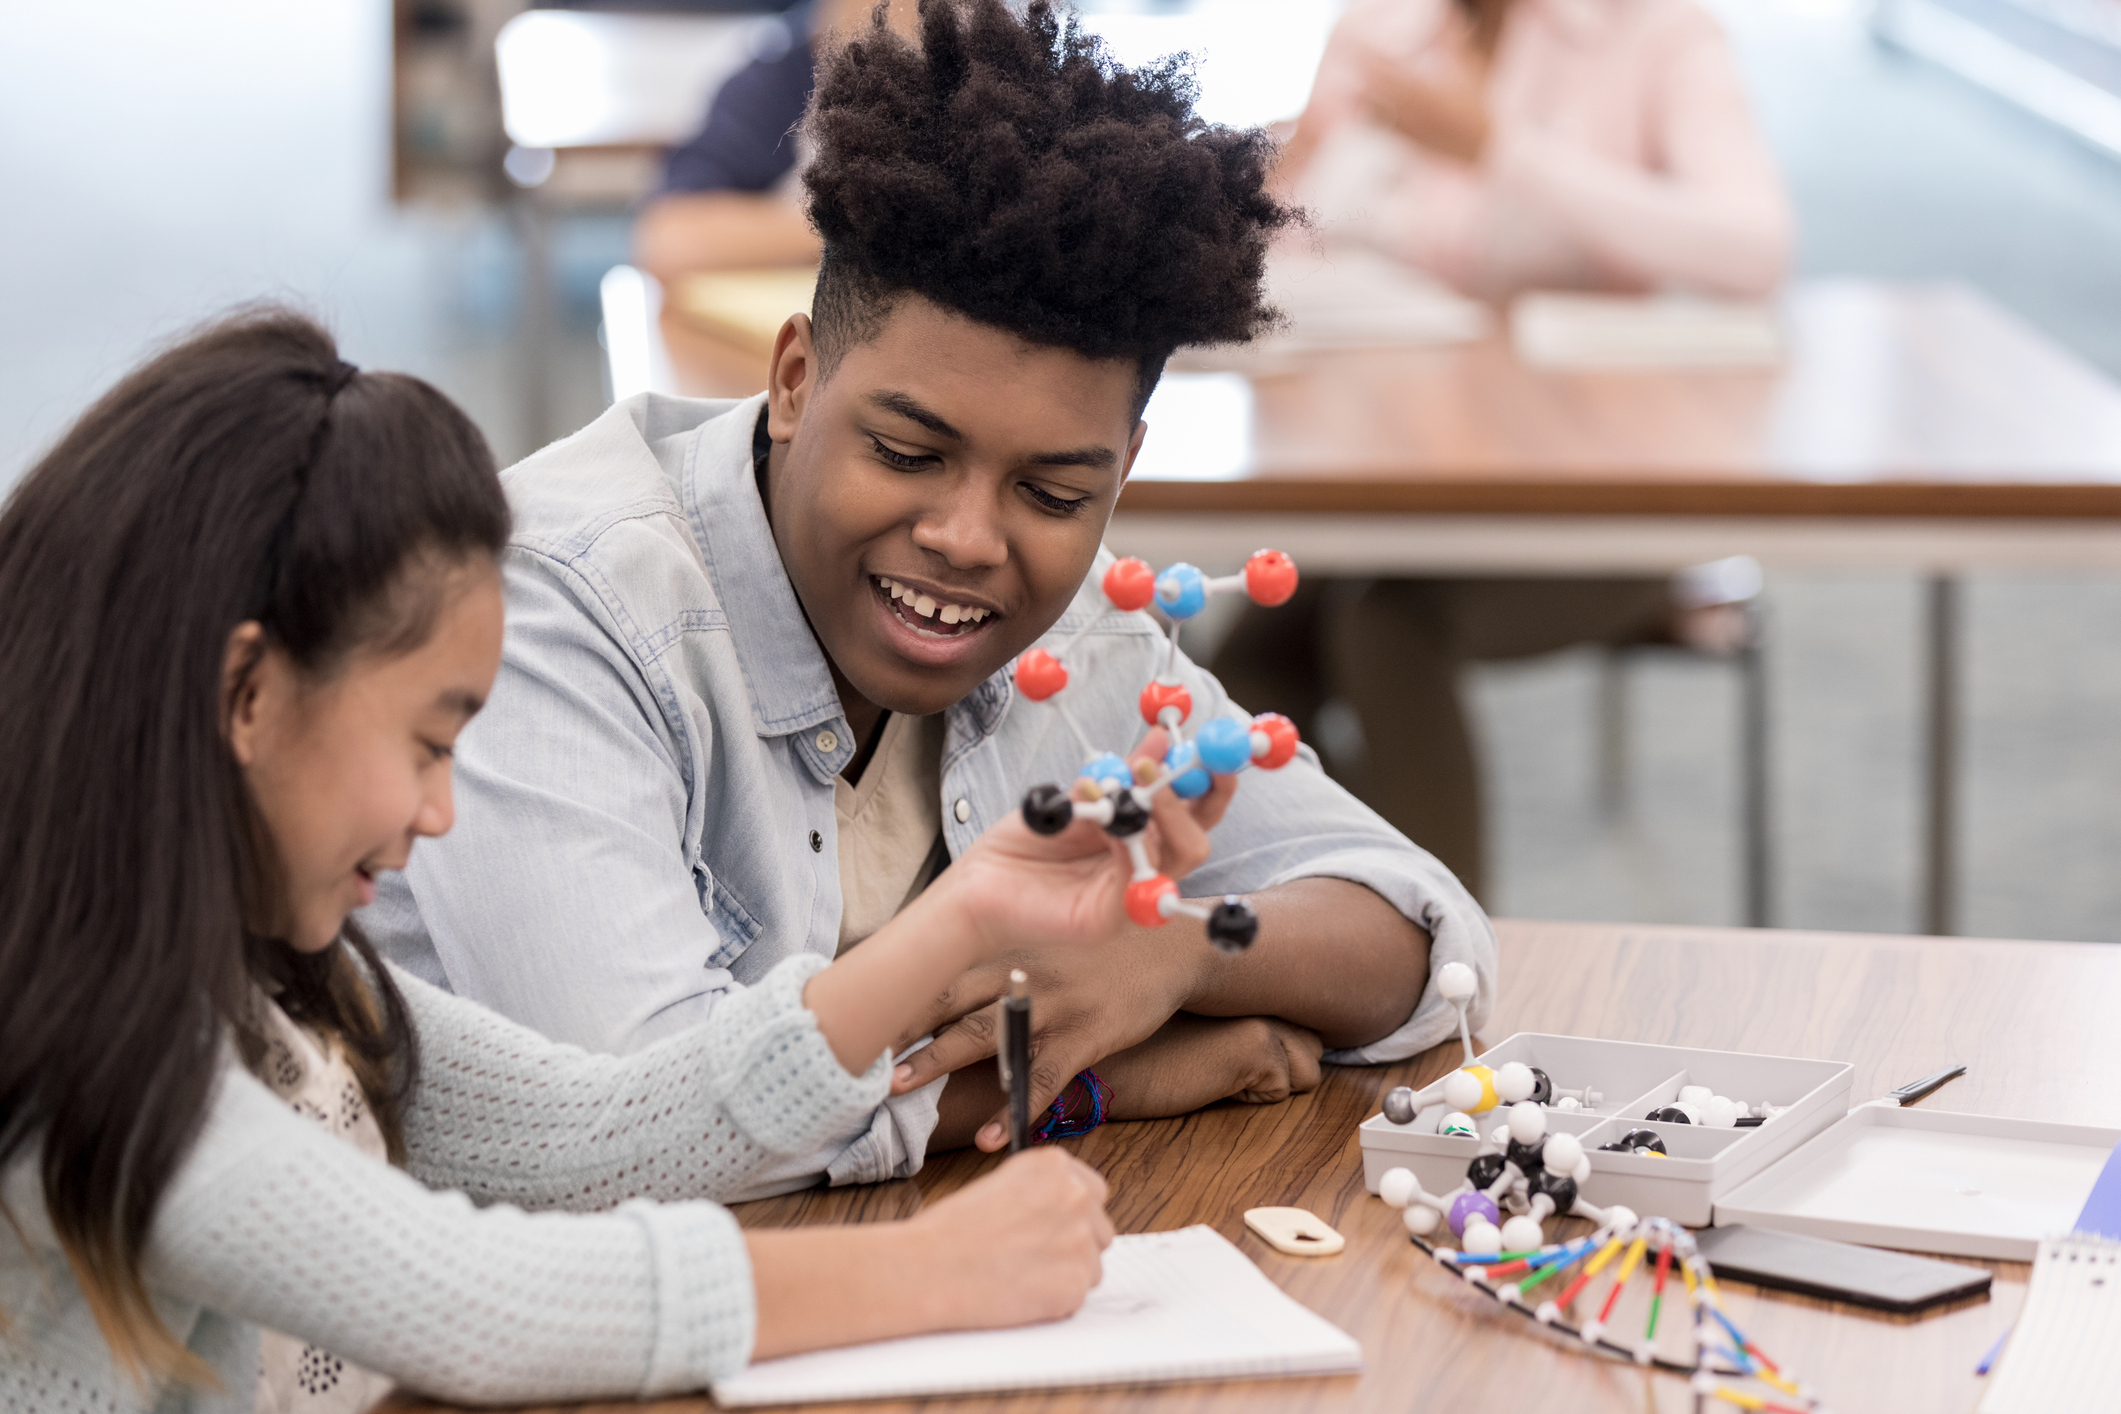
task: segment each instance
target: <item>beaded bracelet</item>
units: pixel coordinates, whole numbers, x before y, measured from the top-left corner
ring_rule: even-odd
[[[1112,1090],[1094,1071],[1085,1070],[1072,1079],[1050,1105],[1048,1116],[1033,1135],[1033,1143],[1077,1137],[1090,1132],[1106,1121]]]

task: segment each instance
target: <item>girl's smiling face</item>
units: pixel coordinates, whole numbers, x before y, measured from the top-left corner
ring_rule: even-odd
[[[450,566],[416,567],[408,573],[434,578],[415,591],[440,596],[430,633],[409,652],[360,648],[321,679],[306,673],[264,639],[259,624],[242,624],[231,637],[223,678],[227,739],[279,858],[283,917],[256,923],[304,953],[331,946],[350,911],[374,901],[376,875],[404,867],[416,838],[444,834],[453,822],[451,756],[458,734],[483,703],[496,677],[504,632],[499,570],[484,557]]]
[[[1067,350],[1036,346],[909,294],[900,297],[874,334],[844,349],[830,375],[819,383],[808,318],[791,319],[777,342],[769,404],[768,510],[780,556],[814,631],[839,677],[869,702],[896,711],[927,714],[954,704],[1048,630],[1066,608],[1089,570],[1145,428],[1133,414],[1138,370],[1133,360],[1094,360]]]

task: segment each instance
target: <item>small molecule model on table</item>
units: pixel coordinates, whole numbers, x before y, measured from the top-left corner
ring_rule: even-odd
[[[1180,899],[1176,883],[1151,865],[1142,838],[1155,792],[1168,787],[1182,799],[1197,799],[1210,791],[1213,775],[1232,775],[1251,766],[1277,770],[1295,757],[1299,743],[1295,724],[1278,713],[1263,713],[1246,722],[1220,716],[1201,723],[1189,738],[1184,727],[1193,714],[1191,694],[1175,673],[1180,626],[1199,613],[1213,594],[1240,589],[1263,608],[1282,605],[1294,594],[1299,577],[1295,564],[1279,550],[1260,550],[1239,574],[1212,579],[1183,561],[1156,573],[1146,562],[1130,557],[1112,563],[1100,583],[1105,598],[1114,611],[1139,612],[1155,606],[1169,620],[1170,645],[1164,668],[1143,688],[1138,705],[1145,724],[1165,729],[1168,744],[1163,760],[1132,769],[1120,753],[1095,747],[1058,696],[1070,681],[1066,659],[1103,616],[1095,617],[1055,652],[1033,647],[1017,659],[1015,685],[1029,700],[1051,704],[1076,738],[1087,760],[1069,790],[1050,784],[1033,787],[1021,804],[1026,825],[1040,834],[1057,834],[1078,818],[1090,818],[1127,846],[1134,871],[1124,905],[1136,924],[1156,928],[1180,913],[1203,920],[1210,941],[1223,952],[1241,952],[1257,938],[1258,920],[1250,905],[1234,895],[1211,907]]]
[[[1416,1236],[1423,1236],[1446,1224],[1468,1254],[1537,1248],[1544,1240],[1544,1222],[1555,1216],[1581,1216],[1604,1224],[1612,1214],[1582,1200],[1577,1187],[1590,1175],[1590,1162],[1578,1137],[1564,1133],[1548,1134],[1545,1109],[1528,1099],[1510,1106],[1507,1123],[1498,1127],[1467,1166],[1465,1181],[1445,1195],[1427,1194],[1411,1170],[1395,1167],[1381,1176],[1379,1194],[1385,1204],[1401,1210],[1405,1227]]]
[[[1418,1092],[1406,1086],[1397,1087],[1385,1095],[1382,1108],[1387,1121],[1400,1125],[1412,1124],[1423,1109],[1440,1102],[1452,1107],[1438,1132],[1478,1137],[1469,1116],[1488,1113],[1501,1105],[1528,1102],[1567,1111],[1596,1107],[1606,1098],[1594,1089],[1557,1088],[1544,1070],[1515,1061],[1493,1068],[1476,1064],[1467,1008],[1477,989],[1477,978],[1471,967],[1457,961],[1440,966],[1435,978],[1439,993],[1456,1008],[1464,1056],[1464,1065]]]
[[[1643,1117],[1654,1122],[1687,1124],[1718,1128],[1755,1127],[1783,1112],[1784,1107],[1765,1104],[1752,1105],[1717,1095],[1708,1086],[1688,1085],[1679,1088],[1675,1102],[1652,1109]]]

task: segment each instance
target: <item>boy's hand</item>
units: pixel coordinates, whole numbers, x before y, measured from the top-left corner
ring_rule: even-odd
[[[1078,820],[1057,836],[1037,836],[1014,811],[989,829],[942,874],[921,901],[925,904],[946,903],[959,909],[988,942],[991,954],[1014,948],[1067,949],[1103,942],[1127,927],[1123,895],[1132,875],[1126,846],[1090,821]],[[1173,879],[1184,878],[1208,858],[1207,832],[1219,821],[1236,789],[1235,777],[1216,777],[1207,795],[1185,802],[1167,788],[1156,793],[1144,839],[1151,862]],[[1154,729],[1129,757],[1161,760],[1168,746],[1163,730]],[[901,1040],[904,1045],[961,1011],[934,1016]],[[971,1005],[980,1005],[1006,989],[1006,967],[1002,984]],[[979,1058],[968,1054],[956,1064]]]
[[[1016,818],[990,830],[937,881],[938,887],[971,862],[977,871],[955,881],[987,919],[1012,930],[1013,949],[962,975],[897,1043],[900,1051],[933,1030],[936,1040],[896,1069],[893,1091],[901,1094],[996,1053],[997,1040],[991,1002],[1005,991],[1011,968],[1028,971],[1035,1000],[1031,1103],[1034,1111],[1045,1107],[1077,1072],[1149,1038],[1186,1002],[1212,955],[1194,920],[1181,918],[1153,931],[1128,926],[1120,899],[1131,874],[1124,846],[1085,821],[1048,840],[1035,836]],[[1172,878],[1183,878],[1208,857],[1207,831],[1219,821],[1236,789],[1235,777],[1217,777],[1209,794],[1188,803],[1166,789],[1156,793],[1147,838],[1151,859]],[[1161,760],[1167,748],[1166,733],[1156,728],[1130,755]],[[1065,871],[1052,865],[1056,852],[1066,855]]]

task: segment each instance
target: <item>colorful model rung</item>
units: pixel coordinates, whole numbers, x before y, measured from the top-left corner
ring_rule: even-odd
[[[1182,799],[1196,799],[1210,791],[1214,775],[1231,775],[1252,766],[1277,770],[1295,758],[1300,741],[1295,724],[1279,713],[1261,713],[1249,722],[1217,716],[1185,734],[1194,706],[1190,690],[1174,675],[1179,629],[1216,593],[1241,590],[1263,607],[1279,606],[1293,596],[1298,584],[1297,566],[1281,551],[1262,550],[1252,555],[1241,573],[1212,579],[1183,561],[1157,573],[1145,562],[1131,557],[1114,561],[1100,581],[1110,608],[1122,612],[1160,611],[1169,622],[1170,648],[1164,669],[1143,689],[1138,706],[1145,724],[1166,730],[1167,746],[1162,762],[1136,768],[1118,753],[1096,749],[1058,698],[1070,681],[1065,658],[1102,617],[1092,620],[1057,652],[1035,647],[1018,657],[1015,685],[1029,700],[1052,703],[1081,746],[1087,761],[1068,790],[1045,784],[1028,791],[1022,807],[1027,826],[1040,833],[1057,834],[1077,818],[1090,818],[1127,845],[1134,871],[1125,902],[1129,918],[1143,927],[1157,927],[1180,913],[1203,921],[1211,942],[1226,952],[1244,951],[1257,937],[1258,920],[1250,905],[1233,895],[1210,907],[1182,900],[1174,882],[1153,868],[1142,840],[1155,792],[1168,787]]]
[[[1541,1326],[1572,1337],[1592,1352],[1689,1377],[1697,1414],[1711,1401],[1764,1414],[1826,1414],[1821,1398],[1768,1359],[1727,1314],[1709,1264],[1686,1228],[1660,1217],[1641,1218],[1616,1206],[1593,1233],[1573,1241],[1529,1251],[1480,1254],[1434,1247],[1414,1234],[1416,1245],[1475,1289]],[[1669,1275],[1679,1273],[1692,1316],[1692,1360],[1670,1358],[1657,1353],[1656,1337]],[[1612,1333],[1609,1324],[1624,1289],[1639,1272],[1649,1276],[1651,1294],[1643,1334],[1631,1343]],[[1572,1325],[1568,1311],[1618,1257],[1620,1262],[1598,1300],[1596,1315]],[[1524,1297],[1530,1287],[1577,1268],[1558,1295],[1534,1305]]]

